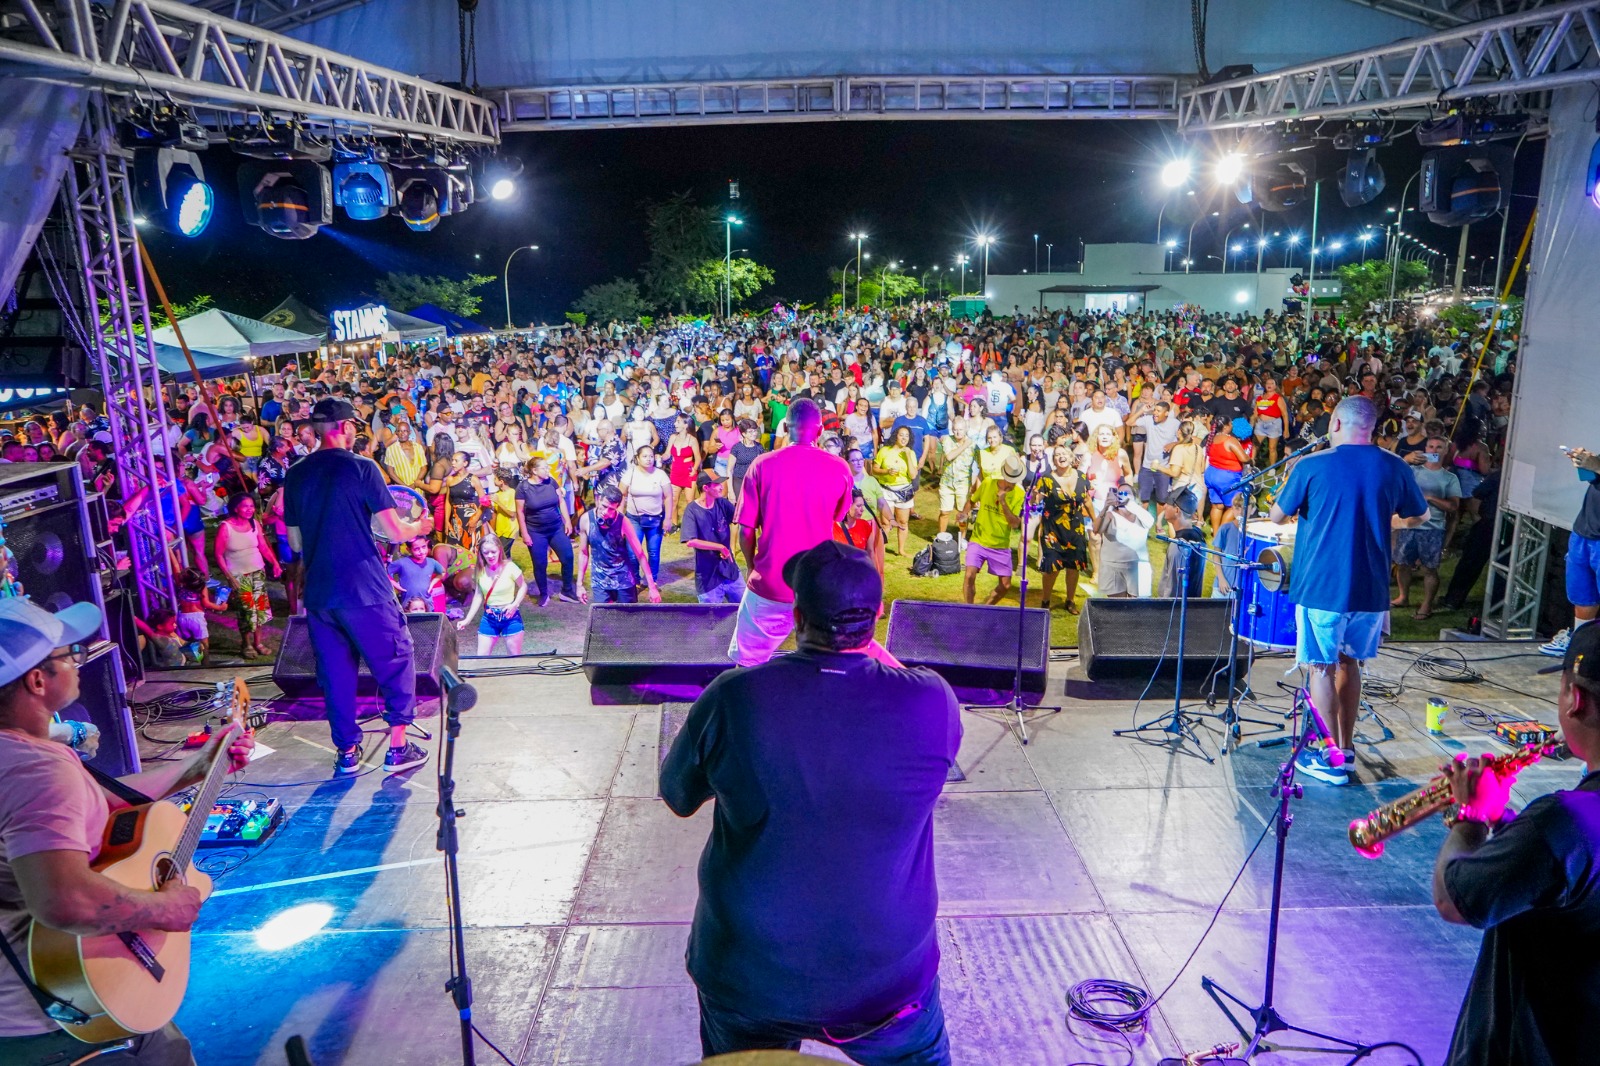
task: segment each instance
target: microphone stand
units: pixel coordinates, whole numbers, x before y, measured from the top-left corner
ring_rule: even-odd
[[[1295,747],[1279,770],[1272,792],[1278,803],[1273,818],[1276,839],[1262,1002],[1254,1009],[1208,976],[1201,976],[1202,988],[1242,1034],[1251,1038],[1239,1057],[1246,1061],[1268,1046],[1265,1039],[1271,1034],[1280,1031],[1297,1033],[1338,1046],[1303,1050],[1335,1054],[1351,1053],[1346,1066],[1350,1066],[1372,1054],[1374,1046],[1304,1028],[1286,1021],[1278,1011],[1274,1002],[1278,943],[1287,839],[1294,817],[1290,807],[1291,801],[1303,797],[1303,786],[1296,782],[1296,760],[1305,749],[1315,733],[1316,712],[1307,692],[1303,689],[1298,691],[1292,715],[1303,700],[1306,710],[1303,730],[1297,722]],[[1223,998],[1248,1011],[1255,1024],[1248,1034]]]
[[[1022,745],[1030,743],[1026,724],[1034,718],[1059,713],[1063,708],[1058,705],[1032,705],[1025,703],[1022,688],[1026,613],[1028,545],[1028,515],[1032,486],[1027,486],[1024,491],[1021,519],[1019,605],[1017,613],[1016,658],[1011,698],[1004,704],[965,704],[963,709],[975,712],[984,717],[999,718],[1007,727],[1015,730]],[[1048,666],[1049,611],[1046,607],[1044,621],[1046,636],[1046,671]]]
[[[1115,737],[1132,736],[1146,743],[1153,742],[1140,734],[1157,731],[1166,735],[1161,743],[1192,741],[1206,763],[1214,763],[1214,758],[1206,751],[1204,743],[1195,729],[1198,721],[1182,708],[1187,621],[1188,581],[1188,568],[1194,552],[1207,552],[1211,550],[1191,541],[1157,535],[1157,539],[1167,543],[1170,551],[1176,549],[1183,551],[1179,559],[1178,607],[1179,611],[1174,700],[1172,709],[1164,714],[1134,727],[1112,731]]]
[[[438,774],[438,788],[436,849],[444,853],[447,884],[447,906],[451,940],[451,976],[444,987],[451,997],[459,1015],[463,1066],[475,1066],[474,1029],[472,1018],[473,993],[467,966],[458,864],[459,844],[456,821],[466,814],[455,807],[453,774],[457,740],[460,732],[460,712],[471,709],[477,701],[476,688],[464,682],[447,667],[441,673],[446,724]]]

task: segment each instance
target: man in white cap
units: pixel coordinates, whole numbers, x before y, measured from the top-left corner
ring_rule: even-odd
[[[245,766],[255,742],[235,729],[219,731],[195,757],[121,779],[116,795],[86,768],[72,748],[49,738],[53,715],[79,699],[79,667],[85,660],[85,644],[100,631],[101,611],[91,603],[74,603],[54,615],[23,597],[0,599],[0,942],[0,1062],[10,1066],[46,1066],[94,1057],[96,1045],[82,1043],[54,1020],[66,1006],[33,984],[23,959],[30,920],[81,936],[153,930],[183,932],[193,926],[203,901],[199,891],[175,880],[156,891],[128,888],[92,870],[111,811],[130,805],[121,797],[130,792],[160,800],[201,781],[218,746],[226,742],[233,769]],[[108,1061],[146,1066],[193,1066],[188,1040],[171,1024],[134,1040],[132,1048]]]

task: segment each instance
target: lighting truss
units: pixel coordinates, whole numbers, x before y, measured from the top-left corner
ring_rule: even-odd
[[[1600,0],[1571,0],[1307,64],[1197,87],[1185,93],[1179,101],[1178,126],[1185,133],[1257,126],[1288,121],[1421,114],[1429,106],[1480,97],[1507,98],[1600,79]]]
[[[1448,29],[1484,19],[1529,10],[1543,6],[1547,0],[1346,0],[1364,7],[1373,8],[1436,29]]]
[[[141,490],[148,493],[146,505],[131,513],[126,527],[130,535],[132,569],[143,616],[158,605],[176,609],[171,558],[188,559],[180,532],[165,525],[158,490],[161,480],[176,486],[169,448],[157,457],[152,450],[151,431],[168,425],[154,351],[144,272],[133,235],[129,161],[125,152],[116,146],[111,108],[101,94],[92,94],[87,105],[86,134],[67,169],[60,200],[76,245],[82,301],[80,315],[99,376],[117,464],[116,487],[124,503]]]
[[[167,98],[209,113],[293,115],[310,124],[353,133],[417,135],[463,143],[498,144],[499,136],[495,106],[485,99],[285,37],[176,0],[120,0],[115,5],[86,0],[12,0],[17,14],[0,40],[0,62],[9,66],[8,74],[85,83],[114,95]]]
[[[281,31],[306,25],[349,9],[363,5],[370,0],[200,0],[193,5],[266,30]]]
[[[720,82],[515,88],[495,90],[504,131],[719,124],[745,122],[970,118],[1172,119],[1177,116],[1178,98],[1189,81],[1174,75],[1119,75],[1037,76],[1011,77],[851,77]]]

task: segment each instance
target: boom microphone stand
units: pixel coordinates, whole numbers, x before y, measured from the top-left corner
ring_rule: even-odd
[[[1278,801],[1274,819],[1276,841],[1267,942],[1263,999],[1259,1006],[1252,1008],[1208,976],[1201,977],[1202,987],[1239,1031],[1251,1038],[1240,1057],[1247,1060],[1267,1047],[1266,1038],[1275,1031],[1299,1033],[1336,1046],[1308,1050],[1352,1055],[1346,1066],[1365,1058],[1374,1050],[1373,1046],[1297,1026],[1286,1021],[1278,1011],[1274,1001],[1286,844],[1294,818],[1290,805],[1292,800],[1302,798],[1304,787],[1296,782],[1296,761],[1316,733],[1316,711],[1304,689],[1297,694],[1296,707],[1303,701],[1306,709],[1302,728],[1298,728],[1295,747],[1279,770],[1271,793]],[[1254,1021],[1254,1029],[1248,1033],[1228,1006],[1222,1002],[1224,998],[1248,1012]]]
[[[1028,551],[1027,519],[1032,488],[1028,486],[1024,492],[1021,521],[1019,603],[1017,614],[1016,659],[1011,697],[1005,704],[966,704],[963,708],[986,717],[998,716],[1009,728],[1014,728],[1022,745],[1026,745],[1030,742],[1026,725],[1034,718],[1057,713],[1063,709],[1058,705],[1031,705],[1024,702],[1022,686],[1028,582],[1027,573]],[[1049,621],[1046,609],[1046,666],[1048,670],[1048,643]]]
[[[439,823],[435,847],[443,852],[447,883],[447,906],[451,937],[451,978],[445,983],[460,1017],[463,1066],[475,1066],[474,1029],[472,1018],[472,988],[467,966],[464,941],[464,924],[459,881],[457,820],[466,813],[455,808],[453,772],[456,744],[460,731],[460,712],[471,709],[476,703],[477,694],[473,686],[462,681],[453,671],[446,668],[441,672],[446,716],[446,726],[438,776],[438,797],[437,812]]]

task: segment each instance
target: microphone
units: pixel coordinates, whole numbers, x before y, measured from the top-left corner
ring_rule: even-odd
[[[476,705],[478,695],[474,686],[462,680],[454,670],[448,667],[441,668],[440,679],[449,709],[455,712],[470,710]]]

